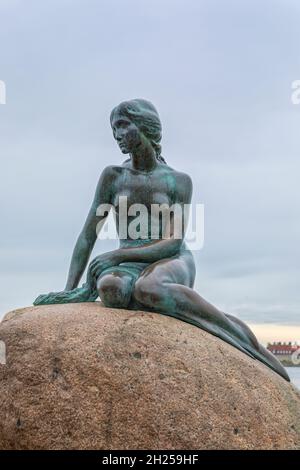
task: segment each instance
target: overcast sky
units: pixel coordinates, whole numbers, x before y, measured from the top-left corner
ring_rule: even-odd
[[[124,159],[113,139],[109,121],[110,110],[122,100],[140,97],[152,101],[159,111],[163,126],[162,154],[172,167],[190,173],[194,186],[193,202],[205,204],[205,242],[202,250],[194,254],[197,266],[196,288],[199,293],[222,309],[249,322],[300,325],[299,175],[300,171],[300,107],[291,103],[291,83],[300,78],[300,0],[180,0],[0,0],[0,80],[6,81],[7,105],[0,105],[1,211],[0,316],[13,308],[30,305],[38,294],[63,289],[74,244],[86,217],[100,173],[106,165],[121,163]],[[94,254],[115,248],[115,242],[98,241]]]

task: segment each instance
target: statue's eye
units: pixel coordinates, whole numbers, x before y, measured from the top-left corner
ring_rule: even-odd
[[[129,124],[130,123],[124,120],[119,120],[117,123],[117,127],[127,127]]]

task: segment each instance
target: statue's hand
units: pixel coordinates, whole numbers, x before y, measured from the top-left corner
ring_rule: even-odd
[[[121,263],[122,261],[121,257],[118,250],[102,254],[98,256],[92,260],[89,266],[89,271],[90,275],[94,277],[94,279],[97,279],[104,270],[110,267],[115,266]]]
[[[40,295],[34,300],[33,305],[41,305],[45,303],[45,301],[47,298],[49,294],[42,294]]]
[[[67,303],[69,298],[67,293],[66,291],[62,291],[60,292],[51,292],[47,294],[42,294],[40,295],[34,300],[33,305],[44,305],[56,303]]]

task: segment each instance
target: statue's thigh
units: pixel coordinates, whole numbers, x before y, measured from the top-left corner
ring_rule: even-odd
[[[195,267],[193,257],[189,254],[181,254],[175,257],[163,259],[156,262],[144,269],[137,282],[140,285],[145,283],[155,285],[159,288],[163,288],[167,283],[186,285],[184,286],[193,287],[195,276]]]

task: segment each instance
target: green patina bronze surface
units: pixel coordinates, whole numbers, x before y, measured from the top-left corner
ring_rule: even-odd
[[[193,256],[183,240],[173,237],[165,238],[161,236],[157,239],[151,239],[151,218],[149,218],[149,237],[144,239],[120,238],[119,249],[98,256],[89,263],[86,283],[81,287],[77,287],[87,264],[99,232],[109,214],[98,215],[97,208],[102,204],[108,204],[115,211],[117,230],[120,235],[119,196],[127,197],[128,207],[136,203],[145,205],[151,213],[151,204],[190,204],[192,194],[192,183],[189,176],[170,167],[161,155],[161,123],[156,109],[149,101],[136,99],[124,102],[112,110],[110,119],[114,137],[120,148],[121,152],[130,156],[122,165],[113,165],[105,168],[100,177],[92,204],[83,228],[75,245],[66,286],[64,291],[41,295],[34,301],[34,305],[77,302],[94,302],[99,295],[105,306],[117,308],[136,309],[156,312],[175,317],[207,331],[267,365],[287,380],[289,380],[287,373],[278,360],[258,342],[251,330],[240,320],[219,310],[201,297],[193,288],[195,277],[195,266]],[[134,217],[128,216],[128,226]]]

